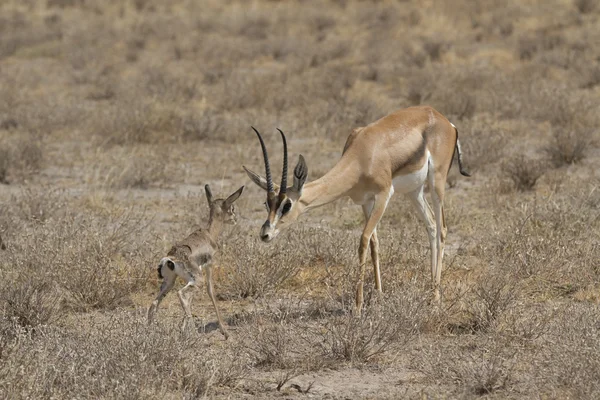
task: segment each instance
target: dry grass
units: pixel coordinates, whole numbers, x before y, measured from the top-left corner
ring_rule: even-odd
[[[595,1],[497,2],[459,0],[433,3],[341,1],[283,2],[115,0],[100,2],[62,0],[21,2],[7,0],[0,7],[0,231],[6,250],[0,250],[0,390],[8,398],[303,398],[307,396],[341,398],[597,398],[599,394],[600,247],[599,132],[598,8]],[[311,180],[325,173],[339,156],[348,133],[396,109],[418,104],[431,104],[457,125],[467,166],[475,173],[467,181],[451,169],[445,205],[448,228],[441,306],[431,305],[426,232],[406,199],[396,195],[379,226],[384,294],[378,297],[368,276],[365,309],[361,318],[352,317],[362,212],[346,200],[315,210],[267,246],[256,235],[265,218],[264,193],[249,182],[240,165],[262,171],[261,157],[251,125],[263,131],[276,177],[281,169],[281,143],[275,127],[285,130],[292,159],[305,155]],[[215,281],[221,309],[233,332],[227,343],[217,334],[211,303],[201,290],[196,294],[198,334],[182,335],[178,328],[181,311],[175,294],[166,298],[158,324],[147,327],[144,314],[158,286],[155,265],[174,240],[192,231],[208,216],[202,186],[208,182],[217,194],[249,184],[238,204],[240,223],[225,230]]]
[[[533,160],[522,155],[506,162],[503,166],[503,170],[512,183],[515,189],[519,191],[529,191],[534,189],[534,187],[547,168],[543,160]]]

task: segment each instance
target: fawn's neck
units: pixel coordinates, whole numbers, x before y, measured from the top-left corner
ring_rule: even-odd
[[[208,227],[207,231],[211,238],[216,242],[223,228],[223,221],[218,218],[214,218],[212,214],[209,218]]]

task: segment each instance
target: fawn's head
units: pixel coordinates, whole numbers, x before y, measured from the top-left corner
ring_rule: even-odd
[[[228,224],[235,225],[237,222],[237,216],[235,210],[234,202],[241,196],[244,186],[241,187],[235,192],[225,199],[213,199],[212,193],[208,184],[205,187],[206,195],[210,210],[210,217],[211,221],[218,220]]]
[[[253,182],[267,192],[267,198],[265,204],[268,214],[267,219],[261,228],[260,235],[261,239],[265,242],[270,242],[279,234],[280,230],[288,226],[297,219],[302,212],[304,208],[299,200],[302,194],[302,190],[306,181],[308,173],[308,169],[305,161],[302,155],[299,156],[299,160],[294,170],[294,177],[293,186],[287,187],[287,170],[288,168],[287,145],[286,137],[282,131],[278,129],[281,135],[283,142],[283,167],[281,185],[277,186],[272,180],[267,151],[263,140],[259,132],[252,126],[259,139],[262,149],[265,166],[266,178],[259,175],[244,166],[245,171]]]

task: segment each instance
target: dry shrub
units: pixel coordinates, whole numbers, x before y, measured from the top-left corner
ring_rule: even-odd
[[[542,393],[550,393],[559,389],[565,397],[582,398],[597,398],[600,393],[600,348],[599,325],[600,317],[596,305],[590,304],[580,304],[569,308],[554,322],[546,340],[542,342],[543,348],[536,359],[534,371],[535,380],[539,387],[543,388]]]
[[[20,135],[6,141],[0,145],[0,183],[7,184],[13,182],[23,182],[39,172],[42,166],[44,155],[40,138],[32,135]]]
[[[411,73],[411,77],[407,84],[406,98],[410,106],[424,104],[432,106],[452,121],[472,118],[479,109],[481,85],[487,80],[488,72],[475,67],[465,70],[450,70],[437,65],[433,64],[423,68],[414,69]]]
[[[512,182],[514,188],[519,191],[529,191],[533,189],[539,178],[543,175],[547,168],[544,162],[542,161],[530,159],[523,155],[515,157],[511,160],[504,163],[502,169],[505,174]]]
[[[544,299],[561,298],[572,296],[574,292],[593,287],[599,282],[600,272],[595,261],[598,256],[597,242],[599,233],[597,229],[589,228],[596,226],[599,217],[598,208],[593,205],[594,191],[590,193],[575,192],[571,196],[544,201],[528,200],[511,204],[509,214],[499,217],[494,234],[485,238],[485,242],[495,244],[478,249],[474,252],[494,268],[499,277],[505,276],[508,289],[515,282],[514,287],[527,296],[540,297]],[[505,286],[500,279],[499,286]]]
[[[586,152],[592,141],[589,133],[580,131],[568,126],[558,127],[553,129],[553,135],[550,143],[544,149],[548,156],[552,164],[556,167],[578,163],[585,158]]]
[[[367,362],[387,354],[393,356],[418,334],[427,318],[427,307],[422,291],[406,289],[386,293],[384,298],[379,298],[365,309],[360,317],[349,314],[331,317],[324,321],[322,326],[313,333],[321,338],[317,344],[323,356],[335,360],[344,360],[359,364]]]
[[[78,310],[101,309],[111,309],[130,302],[129,296],[145,284],[147,277],[145,269],[138,266],[148,261],[145,257],[154,256],[151,251],[147,251],[147,256],[141,250],[145,246],[142,233],[146,226],[143,216],[127,209],[112,215],[101,217],[89,213],[85,216],[75,213],[71,204],[58,194],[48,197],[44,191],[35,196],[31,194],[19,198],[18,204],[25,203],[30,197],[36,205],[32,207],[50,210],[43,220],[30,218],[25,214],[20,215],[10,209],[13,216],[10,222],[11,229],[19,230],[20,238],[12,247],[14,251],[8,252],[0,261],[1,270],[6,272],[18,270],[19,274],[13,278],[7,278],[7,284],[28,287],[24,282],[16,279],[20,276],[35,276],[45,282],[53,284],[44,288],[52,293],[43,298],[62,298],[68,307]],[[130,259],[126,263],[123,258]]]
[[[423,48],[425,52],[428,56],[431,61],[439,61],[443,54],[447,45],[443,41],[435,39],[426,39],[423,44]]]
[[[184,140],[195,140],[218,139],[225,130],[227,122],[224,116],[217,112],[210,110],[203,110],[203,112],[198,115],[190,113],[182,119],[182,136]]]
[[[49,218],[60,216],[66,206],[66,196],[63,190],[51,188],[46,186],[40,187],[24,187],[18,194],[11,197],[11,204],[14,208],[11,210],[14,216],[21,220],[36,223],[45,223]]]
[[[145,143],[153,143],[163,141],[171,141],[176,137],[180,127],[180,120],[173,110],[163,107],[154,101],[148,102],[135,98],[121,100],[115,104],[101,108],[90,120],[89,132],[94,136],[105,146],[126,145]]]
[[[278,306],[269,305],[266,300],[260,303],[266,306],[258,313],[246,316],[242,327],[245,347],[252,356],[257,366],[271,370],[290,370],[297,374],[307,371],[317,370],[328,364],[333,365],[340,360],[348,361],[355,364],[361,364],[378,359],[385,355],[393,356],[419,333],[425,321],[429,318],[422,291],[405,290],[385,294],[386,298],[379,298],[364,310],[362,316],[358,317],[342,310],[338,302],[334,308],[324,307],[320,302],[308,303],[304,300],[277,302]]]
[[[298,247],[291,249],[286,245],[281,244],[268,246],[258,241],[254,231],[241,233],[237,236],[228,240],[220,262],[224,268],[223,272],[225,275],[219,284],[219,296],[225,298],[245,298],[249,297],[258,298],[278,289],[288,279],[296,275],[303,264],[303,258],[299,257],[300,253]]]
[[[5,148],[0,148],[0,184],[8,184],[9,182],[8,176],[9,172],[10,160],[9,162],[10,152]]]
[[[519,291],[518,282],[511,274],[511,270],[504,270],[486,274],[479,278],[473,290],[473,298],[468,301],[467,312],[469,316],[469,321],[468,326],[462,326],[469,331],[474,332],[480,331],[485,332],[495,328],[501,321],[501,317],[514,306],[520,295]]]
[[[143,87],[150,98],[153,98],[165,103],[171,103],[175,102],[182,103],[187,103],[193,100],[198,91],[198,83],[191,77],[185,75],[181,76],[174,73],[170,73],[166,70],[158,67],[147,67],[141,74],[139,85]]]
[[[196,337],[180,336],[176,327],[147,326],[143,318],[129,313],[118,313],[107,317],[102,324],[94,323],[79,331],[49,330],[44,340],[21,337],[19,351],[13,351],[4,359],[0,368],[0,390],[9,396],[38,398],[47,397],[66,398],[70,397],[93,398],[100,396],[111,398],[197,398],[207,396],[220,387],[232,387],[246,374],[247,360],[234,346],[229,347],[211,348]]]
[[[354,266],[356,262],[355,236],[340,234],[329,230],[312,227],[300,224],[289,228],[272,244],[259,243],[254,226],[247,230],[236,230],[234,237],[226,239],[221,260],[224,276],[219,286],[224,297],[250,297],[259,298],[284,288],[288,289],[298,287],[301,291],[305,290],[303,278],[296,275],[303,269],[309,275],[325,273],[324,284],[331,289],[329,296],[346,305],[355,282],[352,277],[354,269],[338,268],[342,266]]]
[[[354,98],[342,93],[335,101],[331,102],[322,110],[323,114],[316,120],[319,126],[319,131],[323,131],[330,139],[341,144],[347,137],[351,130],[357,127],[363,127],[377,120],[386,114],[374,101],[366,97]]]
[[[545,32],[535,33],[535,36],[522,37],[519,42],[519,56],[521,60],[530,60],[539,52],[549,51],[561,45],[564,39],[560,35],[550,34]]]
[[[69,307],[78,311],[85,311],[93,309],[113,309],[120,306],[131,304],[130,295],[145,285],[148,275],[143,268],[132,268],[119,255],[125,252],[129,257],[142,255],[136,250],[132,250],[138,245],[132,241],[136,234],[148,225],[131,214],[124,213],[109,223],[114,227],[110,231],[99,230],[98,221],[74,221],[78,229],[74,230],[77,235],[77,242],[65,241],[69,248],[63,250],[63,255],[70,263],[79,266],[66,277],[59,276],[55,277],[67,292],[66,300]]]
[[[507,391],[516,379],[515,369],[518,362],[518,349],[511,346],[499,337],[487,338],[477,335],[472,342],[464,345],[454,345],[438,346],[432,349],[422,348],[421,358],[414,361],[417,368],[436,384],[440,384],[444,382],[454,382],[457,386],[454,393],[461,392],[465,395],[476,395],[480,396]]]
[[[498,169],[494,165],[504,158],[504,150],[509,140],[505,131],[502,127],[492,121],[485,119],[475,119],[462,122],[459,127],[459,137],[463,151],[467,170],[472,171],[479,170],[488,168],[493,169]]]
[[[573,97],[567,95],[564,91],[549,89],[548,93],[547,110],[539,116],[546,119],[550,122],[553,136],[551,142],[544,149],[553,164],[558,167],[579,162],[584,158],[588,147],[593,143],[598,119],[596,111],[599,103],[594,99],[579,96]]]
[[[597,7],[597,3],[593,0],[574,0],[574,3],[578,11],[583,14],[586,14],[594,12]]]
[[[140,146],[133,149],[122,147],[115,147],[110,152],[99,155],[99,167],[95,172],[93,178],[98,184],[104,187],[120,189],[125,188],[145,189],[160,186],[168,180],[168,163],[170,159],[168,151],[164,151],[164,147],[158,151],[153,147],[147,146]]]
[[[13,323],[26,331],[35,330],[39,327],[49,324],[55,321],[60,314],[60,297],[56,295],[51,283],[43,281],[40,277],[30,276],[21,276],[13,281],[6,279],[3,280],[3,286],[0,290],[0,300],[4,305],[2,308],[2,323],[12,325]],[[13,336],[17,333],[13,331]]]
[[[298,344],[295,339],[297,335],[295,333],[293,327],[288,324],[280,323],[279,324],[270,326],[258,327],[258,331],[252,336],[255,340],[248,344],[248,349],[252,354],[257,366],[263,367],[289,369],[294,368],[298,361],[294,358],[298,353]]]
[[[305,321],[307,317],[307,308],[303,301],[291,300],[273,301],[273,299],[265,299],[259,302],[260,306],[260,311],[244,316],[244,323],[241,327],[243,340],[242,345],[251,357],[255,365],[266,370],[290,370],[295,374],[307,371],[319,370],[324,364],[323,358],[316,352],[313,346],[315,337],[310,332]]]

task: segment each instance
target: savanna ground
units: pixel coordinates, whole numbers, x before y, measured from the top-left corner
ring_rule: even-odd
[[[600,161],[598,124],[600,104],[600,5],[593,0],[471,1],[173,1],[4,0],[0,7],[0,232],[7,246],[0,259],[0,390],[3,398],[348,398],[600,398]],[[350,131],[395,110],[417,104],[431,104],[458,126],[470,178],[462,177],[452,168],[445,205],[449,228],[441,307],[432,306],[426,233],[407,200],[396,195],[379,227],[384,295],[376,299],[369,296],[362,318],[351,317],[362,212],[347,199],[311,212],[270,245],[259,242],[257,232],[265,217],[263,192],[251,183],[240,166],[263,171],[259,145],[249,125],[258,126],[267,140],[276,179],[280,174],[281,145],[276,126],[286,131],[293,163],[301,152],[307,160],[312,180],[333,166]],[[225,231],[216,280],[219,304],[233,336],[226,342],[215,327],[216,316],[203,289],[194,298],[198,334],[180,334],[181,309],[174,291],[163,303],[154,325],[146,326],[144,312],[159,288],[155,265],[171,244],[206,222],[207,208],[202,188],[207,182],[220,197],[248,185],[239,202],[240,224]]]

